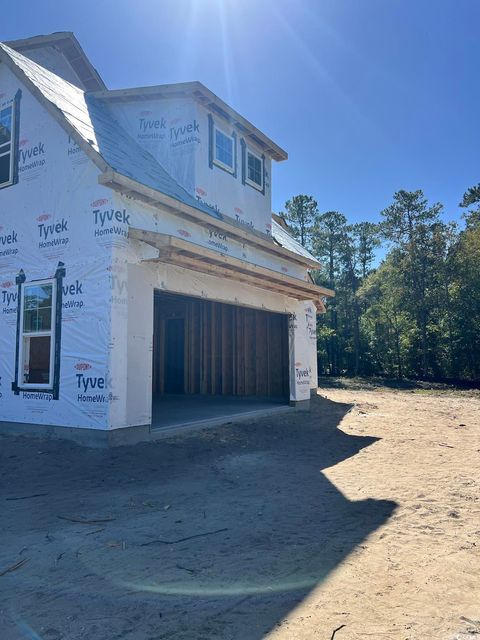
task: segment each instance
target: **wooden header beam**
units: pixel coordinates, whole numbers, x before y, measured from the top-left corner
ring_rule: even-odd
[[[213,217],[189,205],[112,170],[106,170],[98,176],[98,182],[118,192],[155,207],[164,208],[178,215],[179,214],[205,227],[218,229],[244,244],[255,246],[269,253],[301,265],[306,269],[318,269],[320,265],[317,261],[296,253],[278,245],[274,244],[273,240],[264,234],[250,230],[246,231],[243,227],[225,219],[221,220]]]
[[[158,249],[159,257],[147,261],[163,262],[180,266],[199,272],[207,273],[222,278],[230,279],[284,295],[299,300],[313,300],[322,312],[326,310],[321,297],[331,297],[335,295],[333,291],[246,261],[214,251],[188,241],[164,234],[130,227],[129,237],[146,243]]]

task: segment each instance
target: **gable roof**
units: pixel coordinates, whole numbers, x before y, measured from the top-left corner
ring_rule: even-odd
[[[188,205],[193,206],[218,219],[221,215],[211,208],[201,204],[170,176],[154,157],[137,144],[119,124],[111,113],[107,105],[85,93],[80,89],[3,44],[0,43],[0,58],[29,88],[102,171],[112,170],[124,176],[161,192]]]
[[[51,34],[38,36],[6,42],[9,47],[48,68],[49,63],[53,63],[55,57],[60,56],[65,63],[64,72],[69,75],[65,79],[86,91],[93,91],[106,89],[106,85],[97,71],[93,66],[75,36],[72,32],[56,32]],[[55,73],[64,77],[56,67]]]
[[[106,101],[99,98],[97,94],[89,94],[0,42],[0,60],[16,75],[90,158],[102,172],[98,182],[123,193],[156,206],[160,204],[205,224],[202,215],[207,214],[213,224],[243,241],[257,245],[264,249],[300,263],[307,268],[317,268],[318,262],[273,220],[272,227],[273,240],[256,231],[246,230],[232,220],[224,219],[221,213],[201,203],[172,178],[156,159],[139,145],[121,126],[116,120]]]

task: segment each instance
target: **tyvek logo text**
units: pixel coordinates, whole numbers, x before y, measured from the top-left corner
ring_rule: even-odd
[[[63,217],[60,221],[51,223],[41,222],[38,225],[38,231],[40,239],[39,248],[43,248],[66,245],[69,243],[69,238],[64,235],[69,232],[68,225],[68,220]]]
[[[228,240],[227,236],[225,233],[218,231],[214,229],[208,229],[208,244],[218,250],[224,253],[228,253],[229,249],[226,243]]]
[[[112,384],[112,380],[109,374],[103,375],[97,375],[91,371],[92,365],[87,362],[80,362],[73,366],[76,371],[74,374],[75,384],[77,391],[77,401],[81,403],[108,403],[117,398],[111,393]]]
[[[139,132],[136,137],[140,140],[160,140],[165,138],[166,128],[167,124],[166,119],[162,116],[158,118],[147,117],[153,115],[148,111],[142,111],[138,123]]]
[[[17,309],[17,291],[14,282],[10,281],[5,281],[0,284],[1,292],[2,314],[7,314],[5,315],[16,313]]]
[[[43,142],[39,142],[33,145],[28,146],[28,140],[21,140],[19,151],[19,172],[25,171],[43,166],[45,163],[45,145]]]
[[[93,208],[94,223],[96,227],[94,234],[97,237],[111,234],[126,237],[128,236],[128,229],[126,229],[130,224],[130,214],[124,209],[120,210]]]
[[[79,310],[83,308],[84,302],[81,298],[83,295],[83,283],[77,279],[72,283],[67,283],[62,285],[62,293],[63,295],[62,308],[66,310],[69,309],[75,309]]]
[[[171,126],[169,131],[170,145],[173,148],[193,143],[200,144],[200,126],[196,119],[193,119],[190,123],[177,126]]]
[[[18,242],[18,237],[17,233],[14,229],[12,232],[0,234],[0,257],[18,254],[18,250],[15,246]]]
[[[295,369],[296,379],[296,383],[298,386],[310,384],[311,374],[311,367],[307,367],[301,368],[301,363],[294,363],[300,365],[300,367],[296,366]]]

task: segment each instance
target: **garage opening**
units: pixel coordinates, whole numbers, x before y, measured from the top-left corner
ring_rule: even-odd
[[[153,378],[153,407],[152,426],[157,428],[264,409],[289,402],[288,319],[287,315],[155,291],[154,303]]]

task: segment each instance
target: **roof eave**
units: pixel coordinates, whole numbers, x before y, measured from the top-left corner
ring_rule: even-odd
[[[68,121],[60,109],[46,98],[38,88],[23,71],[15,63],[5,51],[0,48],[0,63],[4,63],[17,78],[19,79],[65,131],[69,135],[74,139],[77,144],[102,172],[106,171],[111,168],[104,159],[83,137]]]
[[[103,80],[98,72],[92,64],[73,32],[63,31],[46,35],[34,36],[30,38],[8,41],[4,43],[11,48],[21,53],[30,49],[37,48],[39,45],[51,43],[58,47],[85,88],[85,90],[91,91],[96,90],[106,90],[107,88]],[[77,64],[79,58],[88,69],[89,74],[86,75],[81,65]],[[74,48],[76,52],[77,56],[72,56],[67,44]]]
[[[159,99],[172,98],[192,98],[205,107],[213,111],[243,132],[245,138],[250,139],[260,146],[264,152],[278,162],[288,159],[288,153],[274,142],[251,123],[201,83],[197,81],[124,89],[97,91],[91,93],[94,97],[112,102],[140,101],[155,98]]]
[[[165,208],[191,219],[198,223],[211,227],[215,227],[242,241],[260,248],[285,259],[302,265],[306,269],[315,269],[320,266],[318,262],[295,253],[275,244],[270,237],[257,232],[247,231],[232,220],[225,219],[221,220],[212,217],[196,208],[112,170],[108,170],[98,176],[98,180],[101,185],[109,187],[118,192],[150,205]],[[335,294],[331,289],[322,288],[322,295],[331,297]]]

